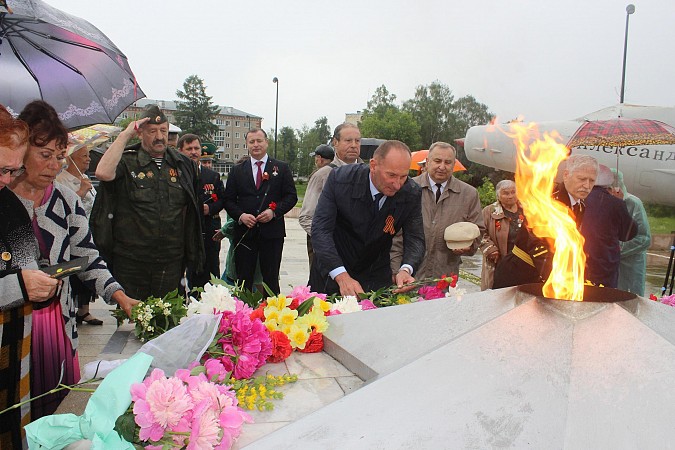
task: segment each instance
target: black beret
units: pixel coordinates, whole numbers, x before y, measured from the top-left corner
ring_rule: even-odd
[[[155,125],[164,123],[168,121],[167,117],[165,116],[157,105],[149,105],[145,107],[141,119],[146,118],[151,119],[146,124],[155,124]]]

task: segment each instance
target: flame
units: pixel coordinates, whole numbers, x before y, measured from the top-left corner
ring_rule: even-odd
[[[547,241],[554,250],[551,273],[543,288],[543,296],[552,298],[582,301],[584,289],[584,270],[586,257],[583,251],[584,239],[578,231],[570,209],[552,198],[555,179],[560,162],[566,159],[569,153],[567,147],[559,143],[560,137],[556,132],[546,133],[541,137],[535,123],[525,124],[511,124],[508,136],[513,138],[517,151],[516,185],[519,199],[523,206],[524,214],[534,235]]]

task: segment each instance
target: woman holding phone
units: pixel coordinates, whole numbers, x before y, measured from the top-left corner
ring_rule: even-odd
[[[56,176],[63,168],[68,140],[67,132],[53,107],[43,101],[35,101],[28,104],[18,117],[27,123],[30,129],[29,146],[23,161],[25,172],[11,183],[10,187],[22,202],[31,219],[34,232],[38,242],[41,256],[50,265],[60,264],[80,257],[88,257],[88,266],[76,275],[83,284],[110,303],[118,303],[129,315],[132,306],[137,302],[126,295],[121,285],[114,280],[94,245],[83,205],[75,192],[55,181]],[[62,286],[52,302],[42,309],[33,311],[31,367],[31,392],[34,397],[47,392],[58,385],[63,365],[63,384],[73,384],[79,381],[80,375],[77,351],[78,339],[76,320],[76,305],[69,280],[68,276],[62,280]],[[67,391],[62,391],[31,402],[32,420],[54,413]]]

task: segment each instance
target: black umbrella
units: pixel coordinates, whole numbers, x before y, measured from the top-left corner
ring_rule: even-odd
[[[0,5],[0,102],[13,113],[19,113],[26,104],[36,99],[42,99],[53,106],[66,126],[72,128],[99,123],[111,123],[129,105],[145,95],[136,85],[134,76],[123,53],[99,30],[87,21],[65,13],[39,0],[7,0],[11,13]]]

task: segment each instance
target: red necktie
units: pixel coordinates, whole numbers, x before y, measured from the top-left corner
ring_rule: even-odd
[[[258,168],[257,170],[256,177],[256,189],[260,189],[262,182],[262,171],[261,167],[263,163],[262,161],[258,161],[254,164],[256,164]]]

